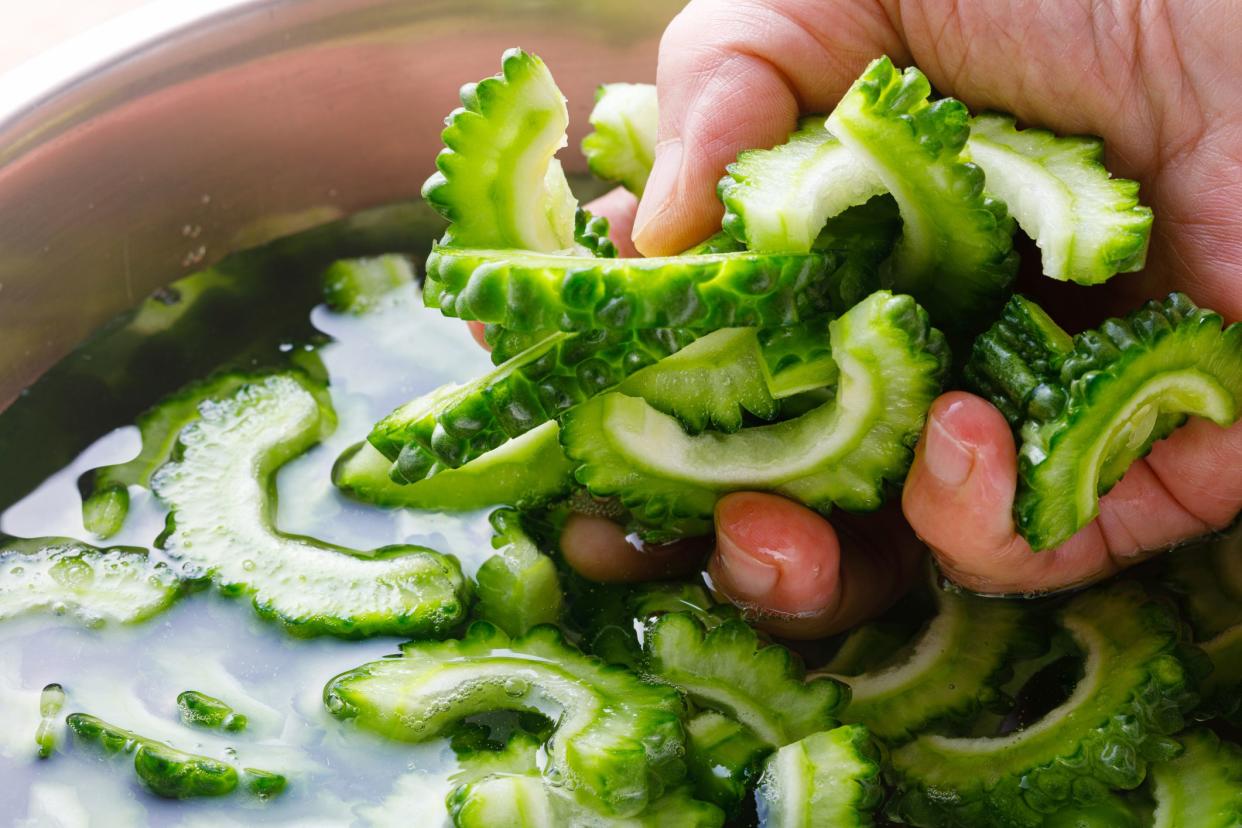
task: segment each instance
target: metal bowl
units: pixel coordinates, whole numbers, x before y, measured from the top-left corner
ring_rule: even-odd
[[[414,195],[432,167],[444,114],[454,107],[460,83],[495,73],[502,49],[518,44],[545,57],[571,103],[571,149],[561,154],[568,170],[583,167],[577,150],[597,83],[612,80],[652,80],[659,34],[681,4],[673,0],[162,0],[95,30],[0,78],[0,409],[101,324],[162,284],[268,236]]]

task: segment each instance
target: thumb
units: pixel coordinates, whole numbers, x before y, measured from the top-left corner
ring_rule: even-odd
[[[672,255],[718,231],[723,208],[716,197],[716,186],[726,167],[742,149],[771,147],[783,141],[794,128],[800,112],[827,111],[871,58],[886,51],[900,59],[905,50],[879,3],[832,3],[814,0],[693,0],[670,24],[661,41],[657,79],[660,121],[654,165],[635,219],[633,237],[636,247],[645,255]]]

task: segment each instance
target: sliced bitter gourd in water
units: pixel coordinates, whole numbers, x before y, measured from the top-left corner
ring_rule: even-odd
[[[0,536],[0,620],[34,612],[69,614],[91,627],[109,622],[130,623],[144,620],[167,608],[181,594],[183,587],[178,575],[166,564],[151,559],[145,549],[130,547],[97,548],[68,538],[42,538],[22,539]]]
[[[1198,729],[1182,734],[1178,737],[1184,748],[1179,757],[1152,765],[1151,773],[1157,806],[1154,815],[1154,828],[1237,828],[1242,825],[1242,747],[1225,741],[1211,731]]]
[[[154,475],[152,489],[172,509],[162,545],[189,572],[208,576],[229,595],[249,596],[259,614],[278,621],[292,634],[356,637],[379,634],[441,635],[465,616],[469,589],[455,559],[420,547],[391,547],[365,552],[337,547],[310,538],[282,533],[273,525],[272,478],[281,466],[311,447],[335,424],[332,414],[295,376],[277,375],[244,387],[223,402],[204,404],[199,420],[182,431],[177,458]]]
[[[491,543],[498,551],[483,563],[476,574],[476,601],[474,613],[477,618],[491,622],[513,638],[540,624],[555,624],[559,619],[563,602],[563,596],[555,564],[550,557],[542,553],[522,527],[520,513],[510,509],[500,509],[489,517],[496,534]]]
[[[514,640],[489,623],[476,621],[461,640],[406,644],[403,657],[372,662],[333,678],[324,689],[325,704],[333,715],[394,739],[417,742],[434,739],[466,716],[498,710],[526,711],[547,714],[558,724],[548,747],[547,773],[554,782],[575,787],[580,797],[601,813],[619,816],[637,815],[666,788],[684,778],[683,702],[675,689],[645,682],[631,672],[586,656],[567,644],[556,629],[543,625]]]
[[[770,757],[756,790],[756,800],[760,828],[861,828],[874,825],[874,813],[884,796],[880,773],[880,753],[866,728],[860,725],[848,725],[831,730],[815,733],[779,749]]]

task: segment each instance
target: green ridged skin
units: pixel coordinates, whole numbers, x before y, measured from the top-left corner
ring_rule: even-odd
[[[382,304],[391,291],[414,282],[414,272],[410,261],[402,255],[387,255],[378,257],[342,260],[333,263],[325,270],[323,278],[324,301],[334,312],[358,315],[367,312]]]
[[[247,717],[237,712],[225,702],[197,691],[187,690],[178,695],[177,704],[181,721],[188,725],[232,732],[239,732],[245,730],[247,723]]]
[[[1199,729],[1178,736],[1185,749],[1180,756],[1169,761],[1153,764],[1151,772],[1156,803],[1153,828],[1242,828],[1242,748],[1235,744],[1223,741],[1211,731]]]
[[[618,252],[615,245],[609,238],[609,232],[610,224],[607,218],[600,216],[594,216],[584,208],[579,208],[575,211],[574,228],[574,238],[577,245],[596,257],[603,258],[615,258]]]
[[[66,723],[80,740],[97,745],[107,753],[134,754],[134,771],[147,788],[161,797],[180,799],[230,794],[238,785],[237,770],[229,764],[207,757],[185,752],[112,725],[88,714],[74,713],[67,717]]]
[[[836,396],[806,413],[781,423],[745,428],[733,434],[713,432],[687,436],[677,420],[632,397],[614,393],[600,395],[568,412],[563,419],[561,439],[567,455],[579,465],[574,477],[596,496],[617,496],[653,538],[707,531],[716,499],[729,491],[774,491],[824,511],[834,504],[850,510],[873,510],[881,504],[888,484],[900,482],[909,466],[928,408],[940,390],[949,359],[944,341],[912,298],[878,291],[829,324],[831,352],[840,370]]]
[[[564,145],[568,116],[564,99],[542,59],[514,48],[503,53],[501,74],[461,88],[462,107],[449,114],[442,136],[445,147],[436,158],[437,171],[423,185],[422,197],[451,223],[442,243],[466,247],[507,248],[546,252],[571,248],[576,204],[559,164],[552,157]]]
[[[963,153],[971,127],[966,107],[952,97],[929,102],[930,86],[924,74],[911,67],[900,73],[886,56],[872,62],[827,119],[827,128],[896,198],[903,221],[902,235],[893,254],[888,275],[894,290],[914,295],[938,325],[960,331],[978,330],[981,320],[992,318],[1003,302],[1016,273],[1017,256],[1011,244],[1015,226],[1003,203],[984,194],[984,174]]]
[[[844,145],[829,132],[823,114],[804,117],[785,143],[771,149],[743,151],[727,168],[728,173],[718,184],[718,194],[725,207],[723,227],[733,237],[754,251],[804,253],[811,250],[828,219],[887,191],[885,184]]]
[[[476,602],[473,614],[479,619],[491,622],[512,637],[519,637],[538,624],[554,624],[559,620],[563,603],[563,596],[555,564],[551,558],[541,552],[521,526],[519,513],[508,508],[493,512],[489,519],[496,533],[491,544],[498,551],[483,563],[476,574]]]
[[[581,334],[554,333],[482,376],[463,385],[447,385],[400,407],[376,424],[367,440],[398,466],[398,479],[411,483],[434,475],[444,468],[456,468],[555,418],[573,406],[617,384],[630,375],[691,343],[694,335],[668,330],[641,332],[592,331]]]
[[[40,722],[36,730],[35,741],[38,747],[37,754],[41,760],[48,758],[55,752],[59,739],[60,731],[59,715],[65,703],[65,693],[61,684],[51,683],[44,687],[40,695]]]
[[[708,631],[691,613],[672,613],[659,616],[647,629],[644,645],[648,672],[655,680],[673,685],[688,695],[699,706],[724,712],[749,728],[758,740],[771,747],[780,747],[817,731],[836,727],[841,710],[849,701],[848,687],[826,676],[807,679],[800,658],[783,646],[762,643],[754,629],[740,619],[729,620]]]
[[[355,720],[359,726],[394,739],[417,742],[436,738],[466,716],[497,710],[526,711],[547,714],[549,705],[556,710],[556,730],[548,747],[547,775],[554,781],[575,786],[581,798],[602,814],[633,817],[657,799],[664,788],[684,777],[682,717],[685,709],[678,693],[671,688],[645,682],[624,668],[608,666],[568,645],[554,627],[538,627],[514,640],[489,623],[476,621],[461,640],[406,644],[403,658],[375,661],[333,678],[323,690],[326,708],[338,718]]]
[[[636,196],[641,197],[654,160],[658,117],[656,86],[648,84],[613,83],[601,85],[596,92],[595,104],[589,117],[593,131],[583,139],[581,148],[591,172],[601,179],[618,182]]]
[[[433,475],[413,483],[403,484],[392,478],[400,475],[399,469],[370,444],[363,442],[347,448],[333,465],[333,484],[350,497],[379,506],[441,511],[466,511],[503,505],[525,508],[538,506],[568,493],[572,485],[573,464],[565,457],[559,443],[559,430],[556,422],[548,422],[455,469],[440,469]]]
[[[582,805],[578,797],[536,776],[499,774],[456,788],[447,800],[455,828],[548,828],[552,826],[573,826],[577,828],[721,828],[725,817],[717,807],[691,798],[684,790],[678,789],[663,796],[639,814],[622,818],[603,816]]]
[[[134,547],[98,548],[72,539],[55,537],[20,539],[0,535],[0,620],[37,612],[70,615],[87,626],[98,626],[107,623],[133,623],[145,620],[169,607],[183,593],[183,585],[176,572],[163,563],[150,560],[145,549]]]
[[[779,749],[769,759],[755,794],[760,828],[861,828],[874,825],[874,812],[883,799],[884,792],[881,780],[880,752],[864,726],[848,725],[828,731],[816,733]]]
[[[1073,338],[1055,323],[1041,307],[1024,296],[1014,295],[1006,304],[997,322],[976,339],[963,375],[968,387],[994,404],[1015,429],[1028,419],[1054,417],[1064,404],[1066,395],[1059,382],[1061,364],[1074,348]]]
[[[740,815],[741,806],[761,774],[765,758],[772,752],[772,747],[754,735],[745,725],[714,711],[707,711],[698,714],[686,723],[688,774],[698,798],[712,803],[719,807],[732,819]]]
[[[207,576],[227,595],[248,596],[259,615],[277,621],[291,634],[305,636],[326,634],[352,638],[381,634],[422,636],[443,634],[465,617],[470,590],[455,559],[420,547],[396,546],[370,551],[348,550],[307,537],[284,534],[274,527],[273,478],[279,468],[314,445],[335,426],[333,413],[293,375],[276,375],[240,389],[232,398],[202,406],[199,420],[182,431],[175,459],[152,477],[152,489],[172,510],[162,544],[187,572]]]
[[[1151,209],[1138,204],[1138,182],[1111,178],[1103,163],[1103,141],[1087,136],[1060,137],[1041,129],[1017,130],[1013,117],[989,112],[973,119],[967,149],[970,157],[985,173],[989,193],[1003,201],[1024,232],[1035,240],[1041,251],[1044,276],[1089,285],[1102,283],[1118,273],[1141,270],[1144,266],[1153,216]]]
[[[1154,442],[1169,435],[1189,415],[1198,415],[1226,427],[1238,419],[1242,397],[1242,323],[1224,327],[1220,315],[1198,308],[1183,294],[1173,294],[1162,303],[1150,302],[1124,319],[1110,319],[1098,328],[1074,336],[1074,350],[1061,360],[1059,382],[1065,401],[1052,415],[1027,420],[1020,429],[1022,444],[1019,453],[1019,485],[1014,507],[1016,527],[1036,551],[1056,547],[1097,516],[1099,498],[1117,482],[1134,461],[1146,455]]]
[[[250,768],[245,768],[243,772],[243,782],[247,790],[261,800],[267,800],[279,795],[285,791],[288,785],[288,780],[284,775],[277,773]]]
[[[1011,674],[1010,663],[1017,658],[1037,655],[1043,643],[1037,618],[1024,601],[977,597],[932,586],[939,612],[905,652],[905,658],[882,669],[840,679],[851,687],[851,703],[841,716],[844,721],[864,724],[877,736],[891,743],[901,743],[941,722],[968,722],[983,709],[996,706],[1003,697],[1000,687]]]
[[[424,303],[448,316],[500,325],[519,332],[552,329],[579,331],[601,328],[681,328],[706,332],[722,327],[788,325],[847,309],[875,286],[875,273],[861,273],[850,255],[840,251],[821,251],[805,254],[717,253],[657,258],[609,259],[560,255],[499,248],[465,248],[439,245],[427,257]]]
[[[1058,619],[1085,654],[1085,673],[1068,699],[1037,722],[1004,738],[956,738],[926,734],[892,751],[891,766],[899,792],[892,808],[902,822],[923,826],[1040,826],[1045,816],[1071,804],[1097,801],[1110,789],[1133,789],[1143,782],[1149,762],[1168,760],[1180,749],[1170,737],[1184,726],[1183,712],[1194,702],[1190,676],[1176,654],[1179,646],[1178,620],[1165,604],[1151,600],[1137,582],[1122,582],[1080,594],[1059,612]]]

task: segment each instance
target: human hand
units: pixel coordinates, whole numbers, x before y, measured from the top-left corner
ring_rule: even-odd
[[[1146,272],[1124,276],[1092,293],[1042,280],[1031,289],[1054,308],[1070,294],[1091,321],[1177,289],[1235,321],[1242,314],[1242,143],[1242,89],[1233,82],[1242,66],[1234,44],[1242,33],[1242,12],[1224,2],[1138,4],[1027,0],[972,5],[943,0],[693,0],[670,25],[662,41],[658,74],[660,121],[656,160],[640,206],[618,193],[594,208],[623,230],[633,222],[632,242],[646,255],[674,254],[718,230],[721,211],[714,185],[741,149],[776,145],[792,130],[799,114],[829,111],[867,62],[881,53],[922,68],[937,89],[979,110],[997,108],[1064,134],[1087,133],[1104,137],[1112,171],[1138,180],[1157,217]],[[1227,430],[1196,420],[1159,444],[1100,502],[1100,517],[1059,548],[1035,555],[1013,529],[1012,506],[1017,474],[1014,438],[1000,413],[980,398],[953,391],[934,404],[902,497],[905,516],[954,580],[979,592],[1040,592],[1097,580],[1172,543],[1229,524],[1242,505],[1242,424]],[[781,633],[824,635],[883,609],[902,587],[914,552],[894,519],[884,540],[841,542],[831,524],[808,510],[770,495],[737,494],[723,499],[716,510],[717,545],[709,567],[715,587],[733,600],[778,618]],[[594,541],[612,543],[614,572],[620,578],[644,561],[620,533],[597,523]],[[582,538],[565,549],[572,564]],[[857,523],[874,533],[876,520]]]

